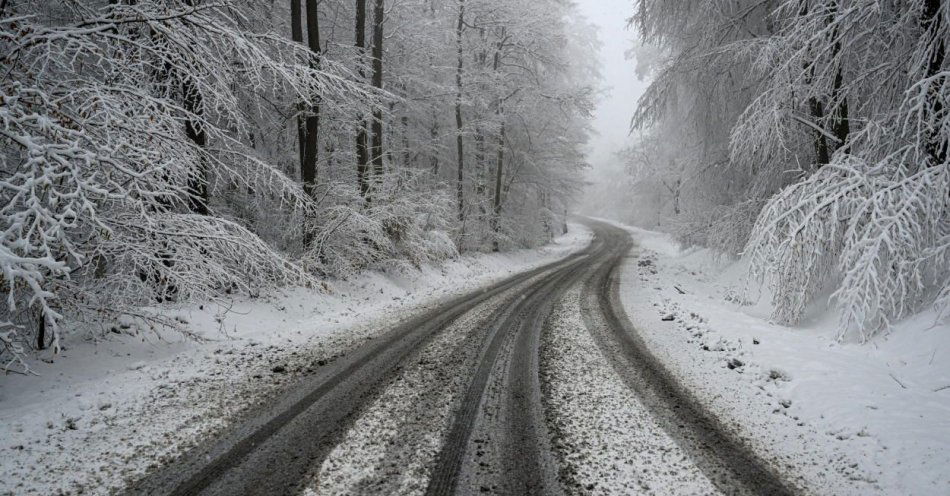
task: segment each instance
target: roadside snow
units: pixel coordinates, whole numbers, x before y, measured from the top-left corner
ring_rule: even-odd
[[[695,394],[767,458],[787,467],[790,474],[819,494],[888,494],[919,495],[950,494],[950,473],[946,470],[950,455],[950,324],[938,323],[934,312],[924,312],[897,325],[892,332],[865,345],[837,343],[834,339],[835,318],[828,308],[816,308],[804,326],[789,328],[768,323],[768,297],[756,302],[743,301],[742,280],[746,270],[742,262],[727,261],[705,250],[683,251],[666,235],[628,227],[639,244],[640,257],[631,257],[624,267],[621,286],[622,299],[628,314],[650,347]]]
[[[178,335],[119,330],[97,344],[87,340],[72,343],[59,355],[30,365],[40,376],[0,375],[0,494],[106,494],[123,487],[126,479],[135,478],[223,429],[233,420],[292,385],[298,378],[312,373],[352,348],[409,316],[434,307],[451,298],[487,286],[516,273],[549,263],[582,249],[590,242],[590,230],[572,223],[570,232],[544,248],[500,254],[471,254],[437,267],[425,267],[416,272],[367,273],[347,281],[334,281],[322,291],[299,289],[256,299],[237,299],[225,307],[208,304],[170,311],[206,341],[187,340]]]

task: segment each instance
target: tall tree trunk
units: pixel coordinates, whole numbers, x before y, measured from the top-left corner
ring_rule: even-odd
[[[313,95],[314,103],[306,118],[306,134],[304,159],[301,169],[301,178],[305,189],[312,197],[314,189],[317,173],[317,165],[319,150],[319,131],[321,107],[319,101],[319,95]],[[308,45],[314,57],[311,63],[312,68],[318,67],[321,50],[318,4],[318,0],[306,0],[308,41]]]
[[[385,13],[384,0],[374,0],[372,63],[373,72],[372,79],[372,86],[381,90],[383,86],[383,63],[384,19]],[[383,172],[383,125],[381,109],[375,108],[372,115],[372,130],[371,159],[376,180],[381,183]]]
[[[830,114],[826,112],[825,105],[816,97],[809,98],[809,105],[811,114],[815,121],[814,124],[823,130],[830,126],[830,135],[835,137],[834,143],[830,143],[826,133],[816,130],[815,135],[816,164],[818,168],[828,164],[832,156],[838,149],[846,144],[850,131],[849,112],[847,99],[840,96],[843,85],[843,69],[839,64],[832,87],[827,99],[831,106]],[[837,2],[831,2],[827,17],[827,24],[831,25],[837,12]],[[841,46],[839,42],[835,42],[830,57],[834,60],[840,54]],[[808,76],[806,83],[811,84],[814,74],[814,65],[808,68]],[[837,28],[832,31],[831,39],[836,40],[838,36]],[[807,4],[803,4],[801,12],[803,16],[807,13]],[[830,122],[824,122],[830,116]]]
[[[494,193],[491,225],[494,236],[493,245],[493,251],[496,252],[500,251],[499,241],[502,194],[502,190],[505,154],[506,122],[503,106],[505,102],[499,97],[495,105],[496,116],[499,122],[499,130],[497,146],[497,150]],[[501,52],[506,35],[506,29],[502,26],[500,34],[500,40],[493,56],[493,71],[497,72],[500,67]]]
[[[927,65],[926,78],[932,78],[941,72],[945,61],[946,53],[946,39],[941,34],[944,20],[941,15],[941,8],[942,0],[926,0],[924,6],[924,12],[922,24],[927,31],[933,45],[933,50]],[[932,167],[947,163],[948,148],[950,144],[946,138],[939,135],[939,128],[931,129],[927,138],[926,151],[930,158]],[[935,81],[928,90],[928,99],[931,103],[933,112],[936,117],[935,122],[941,122],[948,117],[938,94],[941,83]],[[943,76],[944,80],[948,76]]]
[[[46,349],[47,320],[46,318],[45,311],[41,309],[38,313],[38,317],[37,336],[36,346],[37,350],[42,350]]]
[[[185,126],[186,135],[197,147],[204,149],[207,145],[207,135],[200,121],[204,115],[203,97],[193,79],[187,75],[183,75],[183,80],[181,81],[183,97],[183,106],[189,117],[186,119]],[[198,162],[189,177],[187,187],[189,206],[192,213],[207,216],[210,212],[209,206],[208,169],[207,164],[203,157],[199,155]],[[189,6],[196,6],[201,0],[185,0],[185,4]]]
[[[302,17],[301,8],[301,0],[290,0],[291,4],[291,22],[292,40],[297,43],[303,43]],[[304,109],[302,105],[298,107],[297,127],[298,139],[299,166],[301,169],[301,180],[303,181],[302,176],[305,160],[305,148],[306,136],[305,123],[303,115]]]
[[[463,50],[463,36],[465,7],[464,0],[459,0],[459,4],[457,30],[457,61],[456,84],[457,91],[455,105],[455,112],[457,137],[457,183],[458,217],[460,222],[464,223],[465,218],[464,211],[464,154],[462,108],[463,86],[464,55]]]
[[[839,141],[835,146],[835,150],[845,146],[850,133],[849,110],[847,98],[843,98],[832,113],[832,132]],[[843,82],[843,71],[840,66],[836,73],[832,91],[832,99],[835,101],[840,98]],[[836,44],[835,53],[840,52],[840,44]]]
[[[495,178],[495,185],[493,205],[493,213],[492,226],[495,237],[493,244],[493,251],[498,252],[499,248],[498,236],[500,229],[500,224],[502,192],[502,181],[504,169],[505,151],[506,126],[504,114],[499,107],[500,125],[500,129],[498,137],[498,145]]]
[[[830,162],[830,155],[827,137],[821,131],[815,131],[814,145],[816,156],[816,165],[818,169]],[[824,119],[824,111],[822,103],[817,98],[813,97],[809,99],[809,107],[816,126],[822,127],[822,123]]]
[[[186,120],[185,125],[186,136],[198,147],[204,149],[207,145],[207,135],[200,121],[203,117],[204,108],[202,95],[193,81],[189,76],[185,76],[182,86],[183,96],[183,107],[189,116]],[[190,211],[195,214],[206,215],[210,213],[209,205],[208,168],[204,157],[199,155],[197,163],[189,176],[187,188]]]
[[[357,175],[358,186],[362,196],[369,201],[368,164],[368,125],[365,119],[362,119],[358,126],[356,141]],[[357,48],[359,69],[358,70],[361,80],[365,78],[365,71],[364,62],[366,45],[365,36],[366,12],[366,0],[356,0],[356,13],[355,44]]]
[[[438,150],[439,133],[438,114],[433,110],[433,118],[430,130],[430,137],[431,137],[434,149],[432,154],[430,163],[433,175],[437,181],[440,169]]]
[[[475,201],[477,204],[479,212],[479,223],[483,222],[487,212],[486,211],[484,200],[486,196],[486,181],[487,173],[486,154],[485,137],[481,126],[477,125],[475,131],[475,171],[476,173],[474,190],[475,194]]]
[[[672,189],[673,197],[674,215],[678,217],[681,213],[680,205],[681,189],[682,180],[677,178]]]

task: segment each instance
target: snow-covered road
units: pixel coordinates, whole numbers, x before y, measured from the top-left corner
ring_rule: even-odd
[[[478,293],[466,295],[416,317],[359,346],[299,384],[286,397],[262,409],[222,435],[132,484],[130,494],[358,494],[622,494],[632,490],[657,494],[781,494],[798,492],[786,483],[779,468],[760,462],[691,400],[668,382],[641,350],[632,350],[625,336],[632,331],[618,319],[626,319],[617,302],[617,276],[633,244],[627,232],[600,222],[588,223],[597,235],[588,249],[558,262],[519,275]],[[638,378],[632,381],[622,371],[629,370]]]
[[[188,397],[170,394],[167,408],[144,413],[138,422],[109,421],[99,430],[116,427],[124,440],[137,434],[127,426],[156,422],[141,433],[151,444],[126,453],[118,463],[134,467],[107,472],[112,479],[85,481],[78,492],[98,494],[651,494],[863,494],[883,491],[865,478],[852,476],[861,470],[841,453],[815,449],[806,429],[794,442],[763,450],[762,429],[777,423],[766,416],[743,424],[718,407],[715,389],[699,387],[669,358],[655,336],[670,322],[653,307],[646,286],[634,292],[630,287],[650,281],[657,254],[637,245],[628,230],[597,221],[584,221],[595,236],[587,248],[560,252],[560,256],[510,277],[414,311],[390,326],[366,325],[341,333],[322,350],[297,349],[286,357],[280,374],[270,369],[267,394],[249,390],[239,378],[214,383],[214,388],[183,385]],[[162,421],[181,406],[210,396],[212,404],[228,405],[210,430],[207,422],[175,424]],[[114,455],[96,453],[94,444],[83,454],[79,445],[59,445],[78,465],[116,462]],[[56,492],[23,478],[4,488],[9,494]],[[183,425],[201,437],[187,443],[188,430],[163,433],[167,446],[154,434],[171,425]],[[2,465],[8,474],[30,474],[22,459],[14,467],[7,458]],[[719,372],[719,368],[690,371],[698,377]],[[259,368],[244,350],[240,356],[248,366]],[[749,413],[762,410],[746,398]],[[211,418],[207,412],[189,418]]]

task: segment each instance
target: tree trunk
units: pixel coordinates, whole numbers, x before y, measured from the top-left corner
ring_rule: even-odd
[[[680,205],[681,187],[681,179],[677,179],[674,184],[673,191],[674,215],[678,217],[681,213]]]
[[[438,114],[433,110],[433,118],[432,125],[430,129],[430,134],[433,145],[433,151],[430,163],[433,175],[437,181],[440,171],[440,167],[438,149],[439,135]]]
[[[921,25],[928,31],[928,36],[932,39],[933,51],[928,62],[926,77],[932,78],[941,72],[946,56],[946,40],[940,34],[942,27],[943,19],[940,12],[942,0],[926,0],[924,6],[924,14]],[[947,139],[939,135],[939,129],[935,127],[930,130],[926,145],[926,151],[930,158],[931,166],[946,164],[949,143]],[[931,103],[933,115],[937,116],[936,123],[948,117],[939,98],[940,82],[934,82],[928,90],[928,99]],[[942,76],[945,81],[947,76]]]
[[[832,132],[839,141],[835,146],[835,150],[846,145],[847,140],[850,133],[849,113],[848,102],[845,97],[841,102],[834,110],[832,114]],[[839,98],[843,84],[842,68],[838,67],[832,91],[832,99],[836,101]],[[836,44],[835,53],[840,52],[840,44]]]
[[[200,121],[203,116],[203,97],[190,77],[186,76],[182,84],[182,89],[184,97],[183,106],[189,117],[186,119],[185,126],[186,135],[197,147],[204,149],[207,145],[207,136]],[[209,204],[208,171],[204,157],[199,155],[197,163],[189,176],[187,188],[190,211],[195,214],[206,215],[210,214]]]
[[[291,22],[292,40],[297,43],[303,43],[302,17],[300,0],[291,0]],[[306,134],[304,118],[302,114],[304,110],[302,106],[299,105],[297,121],[299,165],[301,169],[301,180],[305,182],[302,177],[302,171],[304,167],[305,159],[305,148]]]
[[[185,125],[186,136],[198,147],[204,149],[207,145],[207,136],[200,121],[204,114],[203,97],[193,79],[189,76],[185,75],[182,81],[183,106],[188,115]],[[208,167],[203,157],[199,155],[198,162],[190,175],[187,186],[189,206],[192,213],[207,216],[210,212],[209,208]],[[189,6],[196,6],[201,0],[186,0],[185,4]]]
[[[464,18],[465,9],[464,0],[459,0],[459,5],[457,29],[457,58],[456,87],[457,89],[455,107],[455,111],[457,138],[457,183],[458,217],[460,222],[464,223],[465,218],[464,213],[464,155],[462,111],[464,56],[463,49],[463,40]]]
[[[502,192],[503,176],[505,153],[506,125],[503,107],[504,102],[500,97],[496,103],[495,111],[499,122],[499,132],[498,136],[494,195],[492,213],[492,230],[494,235],[493,246],[493,252],[500,252],[499,241]],[[500,65],[501,52],[506,33],[506,29],[502,26],[500,36],[500,40],[493,56],[493,71],[498,72]]]
[[[826,136],[819,131],[815,131],[814,145],[816,154],[816,161],[817,169],[829,163],[830,159],[829,149]],[[815,119],[815,125],[821,127],[824,119],[824,114],[823,105],[817,99],[813,97],[809,99],[809,105],[812,117]]]
[[[485,143],[485,137],[483,132],[481,126],[476,126],[475,133],[475,171],[476,173],[474,190],[475,194],[475,198],[479,211],[479,223],[483,222],[486,214],[484,199],[486,195],[486,179],[487,173]]]
[[[36,344],[37,350],[42,350],[46,349],[46,335],[47,321],[44,310],[39,310],[39,320],[37,330],[37,339]]]
[[[317,170],[317,165],[319,150],[319,141],[320,109],[319,95],[314,95],[314,104],[306,118],[306,134],[304,160],[301,170],[301,177],[304,187],[308,194],[313,196]],[[308,46],[318,61],[321,51],[318,5],[318,0],[306,0],[307,16]],[[311,62],[311,66],[316,69],[318,62]]]
[[[372,65],[373,71],[372,86],[381,90],[383,86],[383,63],[384,19],[385,13],[384,0],[374,0],[373,44],[372,49]],[[377,108],[373,110],[372,121],[372,130],[371,159],[376,180],[381,183],[383,172],[383,126],[381,109]]]
[[[816,120],[814,124],[823,130],[830,126],[830,134],[836,138],[836,143],[830,143],[826,134],[816,130],[815,135],[816,164],[818,168],[828,164],[832,156],[840,147],[844,146],[850,133],[849,112],[847,98],[841,99],[840,95],[843,84],[843,70],[840,64],[837,69],[831,92],[827,99],[832,106],[829,123],[825,123],[826,111],[824,104],[817,98],[813,97],[809,99],[809,105],[812,117]],[[833,1],[827,14],[827,24],[832,23],[837,12],[837,3]],[[841,43],[835,42],[830,58],[835,59],[841,51]],[[807,83],[811,84],[814,74],[814,65],[808,68],[808,76]],[[834,29],[831,35],[831,39],[838,39],[837,29]],[[807,13],[807,4],[804,4],[801,12],[803,16]]]
[[[368,126],[366,120],[361,118],[358,128],[356,140],[357,175],[358,186],[362,196],[369,201],[368,164],[368,145],[367,141]],[[365,38],[366,8],[366,0],[356,0],[356,13],[355,44],[357,48],[359,70],[358,70],[361,80],[365,78],[365,69],[363,65],[366,45]]]
[[[500,230],[500,223],[503,174],[505,155],[505,144],[506,132],[504,114],[499,109],[499,115],[501,116],[500,129],[498,140],[498,146],[495,176],[495,185],[493,207],[493,230],[495,237],[493,244],[493,251],[497,252],[500,250],[499,246],[498,237]]]

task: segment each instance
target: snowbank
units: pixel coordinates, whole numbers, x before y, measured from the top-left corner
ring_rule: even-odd
[[[2,375],[0,383],[0,494],[108,493],[123,486],[123,479],[136,476],[216,433],[232,420],[293,384],[296,379],[310,373],[399,320],[517,273],[557,260],[586,247],[592,235],[585,227],[572,224],[570,233],[543,248],[498,254],[469,254],[438,267],[424,267],[418,271],[390,273],[370,272],[347,281],[334,281],[319,291],[299,289],[256,299],[237,299],[227,305],[197,305],[173,313],[205,342],[187,340],[176,334],[163,335],[119,329],[101,343],[75,342],[53,360],[30,364],[40,376]]]
[[[639,244],[639,257],[631,257],[624,267],[621,289],[626,311],[651,348],[696,395],[768,460],[786,469],[793,477],[819,494],[891,494],[914,495],[950,494],[950,475],[945,468],[950,457],[950,325],[937,323],[934,312],[925,312],[898,324],[893,331],[864,345],[839,343],[834,340],[836,319],[830,310],[818,307],[804,326],[789,328],[768,323],[768,297],[746,302],[741,295],[746,271],[742,262],[725,260],[706,250],[681,251],[666,235],[628,228]]]

